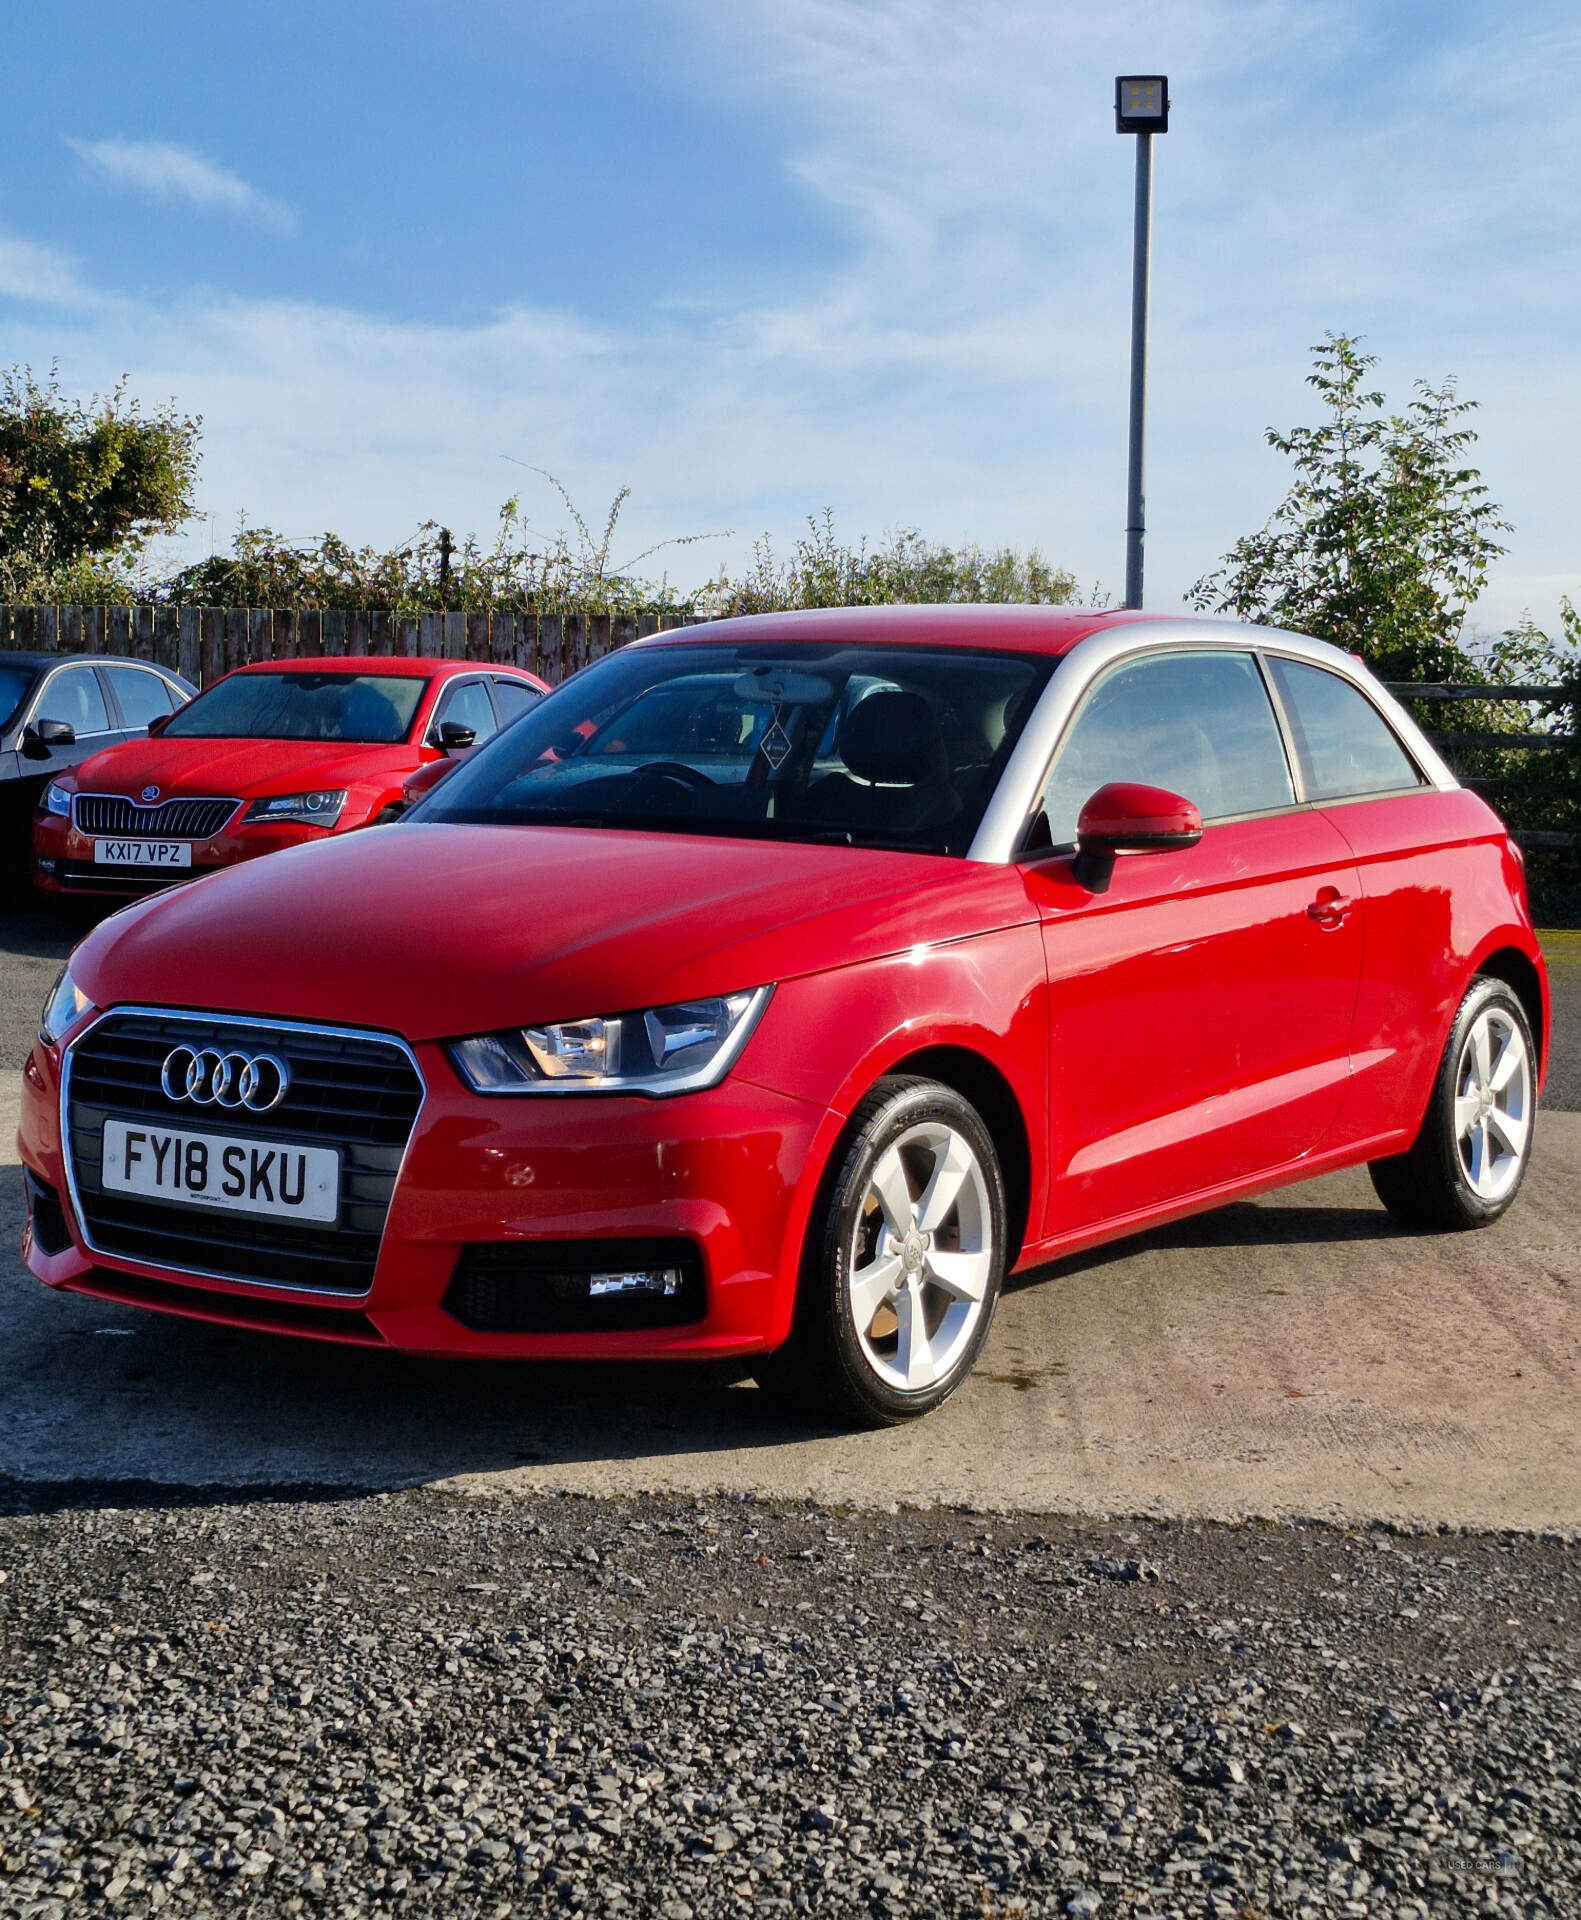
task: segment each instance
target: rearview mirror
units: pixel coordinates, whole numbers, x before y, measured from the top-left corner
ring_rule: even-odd
[[[439,724],[436,735],[436,744],[448,751],[460,751],[470,749],[477,739],[475,729],[458,722],[447,720]]]
[[[1082,808],[1077,825],[1077,854],[1073,869],[1075,879],[1089,891],[1097,894],[1108,890],[1116,857],[1190,848],[1199,842],[1204,828],[1198,808],[1186,798],[1162,789],[1134,783],[1111,783],[1096,791]]]
[[[24,729],[19,747],[24,757],[35,759],[47,759],[52,748],[74,746],[76,738],[73,726],[61,720],[42,719]]]

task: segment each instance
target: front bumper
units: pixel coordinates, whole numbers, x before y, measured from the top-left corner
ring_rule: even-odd
[[[130,900],[263,855],[322,840],[335,830],[303,824],[230,824],[217,835],[192,841],[191,867],[148,869],[102,866],[95,863],[94,841],[96,836],[81,831],[66,816],[39,814],[33,822],[33,884],[41,893]]]
[[[364,1293],[219,1278],[93,1250],[72,1193],[61,1137],[61,1051],[38,1042],[25,1066],[19,1146],[29,1178],[29,1215],[22,1248],[31,1273],[49,1286],[204,1319],[421,1353],[502,1357],[623,1358],[748,1355],[774,1349],[787,1335],[802,1240],[814,1182],[803,1175],[821,1164],[840,1128],[837,1117],[810,1103],[732,1077],[713,1090],[664,1100],[594,1096],[480,1098],[460,1083],[440,1046],[412,1047],[426,1090],[393,1191],[370,1287]],[[488,1333],[464,1324],[445,1302],[463,1255],[481,1249],[664,1239],[695,1247],[703,1282],[703,1312],[688,1324],[577,1332]]]

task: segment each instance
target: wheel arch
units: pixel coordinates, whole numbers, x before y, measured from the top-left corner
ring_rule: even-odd
[[[1497,948],[1482,959],[1475,969],[1476,975],[1500,979],[1517,995],[1527,1015],[1537,1047],[1539,1066],[1546,1065],[1548,1040],[1545,999],[1538,969],[1526,952],[1511,944]]]

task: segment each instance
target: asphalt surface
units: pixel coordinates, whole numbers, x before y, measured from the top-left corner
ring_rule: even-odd
[[[444,1364],[224,1331],[50,1293],[27,1278],[14,1251],[22,1217],[21,1175],[9,1146],[18,1080],[0,1078],[0,1477],[234,1486],[305,1483],[355,1488],[441,1485],[477,1491],[732,1492],[866,1504],[938,1501],[1016,1511],[1287,1517],[1581,1530],[1581,1114],[1545,1110],[1527,1191],[1497,1228],[1467,1236],[1414,1236],[1395,1228],[1360,1170],[1307,1183],[1021,1277],[1003,1301],[981,1363],[967,1388],[930,1419],[896,1432],[848,1435],[776,1411],[750,1386],[707,1369]],[[65,939],[37,920],[13,934],[0,994],[22,1048]],[[1566,1017],[1581,986],[1581,958],[1556,957],[1559,1099],[1581,1066],[1581,1020]]]

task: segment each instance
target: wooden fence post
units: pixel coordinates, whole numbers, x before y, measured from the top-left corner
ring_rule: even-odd
[[[347,634],[347,654],[354,657],[366,657],[370,651],[370,613],[366,610],[353,610],[349,616]]]
[[[558,685],[565,676],[566,666],[566,649],[564,629],[564,617],[558,614],[544,614],[539,619],[539,664],[536,670],[550,685]]]
[[[320,609],[304,608],[298,613],[298,644],[300,656],[304,658],[316,658],[322,656],[323,615]]]
[[[418,635],[417,655],[423,658],[439,658],[442,654],[441,616],[437,612],[429,611],[420,614],[417,621]]]
[[[322,616],[322,651],[328,657],[343,657],[347,651],[348,620],[345,610],[325,609]]]
[[[153,626],[153,657],[156,663],[174,672],[181,672],[178,611],[171,606],[166,605],[156,608]]]
[[[105,608],[97,606],[81,608],[81,646],[84,653],[99,654],[104,653]]]
[[[56,609],[57,629],[57,648],[63,653],[80,653],[82,649],[82,631],[81,608],[77,606],[60,606]]]
[[[195,607],[183,606],[177,610],[179,670],[183,677],[194,683],[199,681],[201,670],[200,653],[199,610]]]
[[[137,658],[151,661],[154,657],[154,608],[150,605],[141,605],[132,609],[131,653]]]
[[[248,611],[244,608],[225,609],[223,620],[223,648],[222,655],[224,671],[229,672],[248,663]]]
[[[388,656],[396,652],[392,616],[387,609],[371,610],[369,617],[369,635],[368,652],[375,656]]]
[[[485,611],[474,611],[465,614],[465,656],[468,660],[485,662],[490,659],[489,636],[489,614]]]
[[[294,610],[282,609],[274,613],[272,632],[273,655],[277,659],[295,659],[299,653],[298,616]]]
[[[272,658],[273,644],[271,610],[267,608],[252,608],[248,614],[248,657],[250,663],[265,662]]]
[[[103,651],[109,654],[125,657],[131,653],[131,608],[123,606],[112,606],[105,609],[105,627],[103,641]]]

